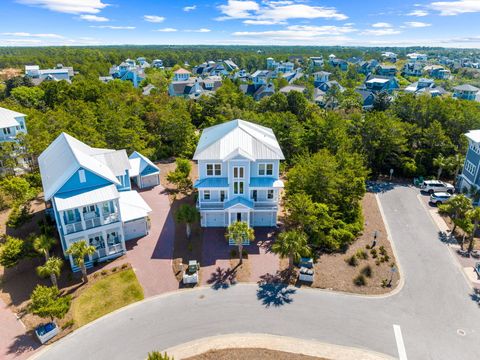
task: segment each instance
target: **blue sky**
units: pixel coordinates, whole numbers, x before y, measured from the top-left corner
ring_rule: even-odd
[[[332,45],[407,46],[480,47],[480,0],[363,0],[146,0],[0,0],[0,11],[2,18],[0,25],[0,45],[23,46],[65,45],[150,44],[236,44],[269,45]]]

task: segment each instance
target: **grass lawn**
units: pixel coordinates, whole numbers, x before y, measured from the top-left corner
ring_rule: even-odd
[[[79,294],[73,301],[73,316],[76,326],[80,327],[104,315],[129,304],[144,299],[143,291],[132,269],[120,271],[97,281]]]

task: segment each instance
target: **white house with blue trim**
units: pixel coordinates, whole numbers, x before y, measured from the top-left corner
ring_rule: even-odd
[[[225,227],[236,221],[245,221],[252,227],[269,227],[276,226],[280,190],[283,188],[283,183],[279,178],[279,171],[280,161],[285,159],[282,151],[272,130],[259,125],[239,119],[204,129],[193,157],[198,163],[199,178],[194,185],[198,190],[198,201],[197,206],[201,215],[201,227]]]
[[[16,150],[7,156],[15,159],[16,168],[12,169],[15,173],[19,173],[28,167],[28,161],[21,156],[22,151],[18,143],[18,136],[23,135],[27,133],[26,120],[26,115],[12,110],[0,107],[0,144],[7,142],[11,142],[16,143]],[[4,163],[0,157],[0,173],[7,169],[3,169]]]
[[[126,252],[125,241],[144,236],[149,232],[148,215],[151,209],[139,194],[131,189],[130,176],[131,165],[125,150],[117,150],[93,148],[63,132],[54,140],[40,156],[38,160],[47,207],[55,220],[64,253],[74,242],[85,240],[97,249],[96,253],[90,256],[85,263],[89,268],[96,263],[120,256]],[[71,257],[69,259],[73,270],[78,270]]]

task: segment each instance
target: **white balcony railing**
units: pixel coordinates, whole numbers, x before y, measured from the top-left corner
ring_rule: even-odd
[[[113,245],[109,245],[108,248],[108,255],[112,255],[121,252],[123,252],[123,247],[121,243],[120,243]]]
[[[100,217],[96,217],[89,219],[85,219],[85,223],[86,229],[90,229],[96,227],[101,226],[101,222]]]
[[[104,224],[108,224],[113,223],[119,221],[119,213],[112,213],[110,214],[106,214],[103,216],[103,220]]]
[[[77,222],[73,223],[65,224],[65,228],[66,234],[71,234],[76,232],[83,231],[83,227],[82,222]]]

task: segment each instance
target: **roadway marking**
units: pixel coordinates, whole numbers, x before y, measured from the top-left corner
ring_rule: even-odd
[[[397,347],[399,358],[399,360],[407,360],[407,357],[404,343],[400,326],[394,324],[393,326]]]

